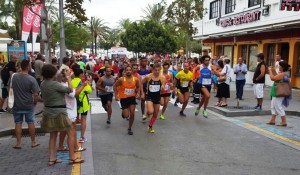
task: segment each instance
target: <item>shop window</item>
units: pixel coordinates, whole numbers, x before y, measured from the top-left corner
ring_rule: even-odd
[[[267,47],[267,59],[266,61],[267,67],[272,66],[274,66],[275,60],[275,44],[269,44]]]
[[[223,55],[224,55],[223,50],[223,46],[217,46],[217,54],[219,57]]]
[[[248,63],[249,71],[255,71],[255,69],[257,65],[257,59],[256,55],[258,54],[258,46],[256,45],[249,45],[248,50]]]
[[[281,43],[279,47],[280,47],[280,51],[281,57],[282,59],[288,62],[289,60],[289,43]]]
[[[235,4],[236,6],[235,1],[236,0],[226,0],[225,7],[225,14],[227,14],[232,13],[235,9]]]
[[[224,48],[224,56],[225,56],[231,60],[232,61],[230,61],[232,66],[233,62],[233,46],[224,46],[223,50]]]
[[[297,57],[296,56],[297,60],[297,67],[296,74],[299,74],[300,76],[300,44],[297,44],[299,45],[295,48],[298,50]]]
[[[256,6],[261,4],[261,0],[249,0],[248,3],[248,7],[251,7]]]
[[[213,19],[218,17],[219,15],[219,1],[217,0],[215,1],[214,1],[210,3],[210,19]]]
[[[242,45],[241,52],[241,57],[244,58],[242,59],[246,61],[245,64],[249,64],[247,62],[248,58],[247,60],[248,50],[248,45]]]

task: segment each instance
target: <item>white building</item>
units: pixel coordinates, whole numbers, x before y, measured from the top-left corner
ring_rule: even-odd
[[[204,0],[204,15],[203,20],[193,23],[198,30],[198,32],[194,37],[202,40],[203,46],[211,48],[211,54],[216,56],[227,55],[235,65],[238,57],[243,57],[250,70],[247,76],[247,83],[252,83],[253,72],[257,64],[255,55],[259,53],[264,53],[266,65],[270,66],[275,64],[275,55],[280,54],[284,60],[288,61],[292,68],[291,74],[292,82],[292,86],[300,88],[300,13],[299,8],[300,4],[300,0]],[[266,85],[271,85],[272,83],[267,75]]]

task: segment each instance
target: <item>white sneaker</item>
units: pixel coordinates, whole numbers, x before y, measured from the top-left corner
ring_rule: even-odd
[[[146,120],[147,119],[146,115],[142,115],[142,120]]]

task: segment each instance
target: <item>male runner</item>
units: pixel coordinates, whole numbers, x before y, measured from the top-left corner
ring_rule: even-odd
[[[195,115],[196,116],[199,114],[200,110],[200,108],[204,105],[203,117],[207,118],[208,116],[208,114],[206,110],[210,97],[210,94],[212,82],[212,72],[210,66],[209,68],[210,58],[211,60],[210,56],[206,55],[205,55],[201,57],[202,62],[202,66],[200,70],[200,75],[197,83],[200,84],[202,97],[198,107],[196,110]]]
[[[147,88],[145,93],[147,108],[147,115],[150,116],[152,115],[152,117],[149,124],[149,128],[148,128],[150,133],[154,133],[156,131],[152,128],[155,122],[156,121],[160,106],[160,95],[161,91],[165,88],[165,78],[160,74],[160,70],[161,68],[159,64],[154,64],[153,69],[153,73],[152,73],[148,75],[143,79],[142,83],[147,83]]]
[[[176,80],[180,81],[179,89],[177,90],[179,102],[182,104],[182,108],[180,112],[180,116],[186,117],[186,114],[184,114],[184,111],[188,103],[188,102],[190,95],[190,87],[192,90],[192,77],[193,73],[190,71],[189,70],[189,65],[188,63],[184,63],[184,69],[179,72],[178,73],[176,76]]]
[[[165,77],[166,81],[165,87],[161,93],[161,98],[160,102],[161,106],[163,106],[160,117],[161,120],[165,120],[165,116],[164,114],[166,110],[170,99],[171,91],[173,88],[173,74],[168,72],[168,70],[170,66],[168,63],[164,63],[163,66],[163,70],[162,75]]]
[[[145,57],[141,57],[140,62],[140,70],[139,68],[138,73],[140,76],[141,83],[143,80],[146,76],[146,75],[150,74],[150,72],[147,68],[147,58]],[[145,100],[143,99],[141,99],[141,103],[142,119],[145,120],[146,120],[147,117],[145,115]],[[147,83],[144,83],[143,86],[143,91],[146,92],[146,89]]]
[[[105,75],[100,78],[96,85],[96,89],[99,90],[99,96],[100,96],[103,108],[107,111],[108,118],[107,119],[107,124],[111,124],[112,106],[113,90],[113,86],[115,82],[115,78],[110,74],[112,73],[111,68],[107,67],[106,69],[105,67]]]
[[[133,135],[132,128],[131,130],[134,120],[136,101],[136,96],[139,95],[143,98],[144,98],[143,93],[140,86],[141,81],[137,78],[133,77],[132,72],[132,68],[128,66],[128,67],[125,68],[125,76],[122,77],[118,79],[114,85],[115,98],[117,102],[120,98],[120,100],[122,111],[122,118],[129,117],[130,115],[128,133],[129,135]]]

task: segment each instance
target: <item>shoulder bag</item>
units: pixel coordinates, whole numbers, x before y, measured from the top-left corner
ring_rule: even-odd
[[[9,88],[8,104],[8,108],[12,109],[14,105],[14,94],[12,86],[12,81],[15,74],[16,73],[12,74],[12,75]]]

